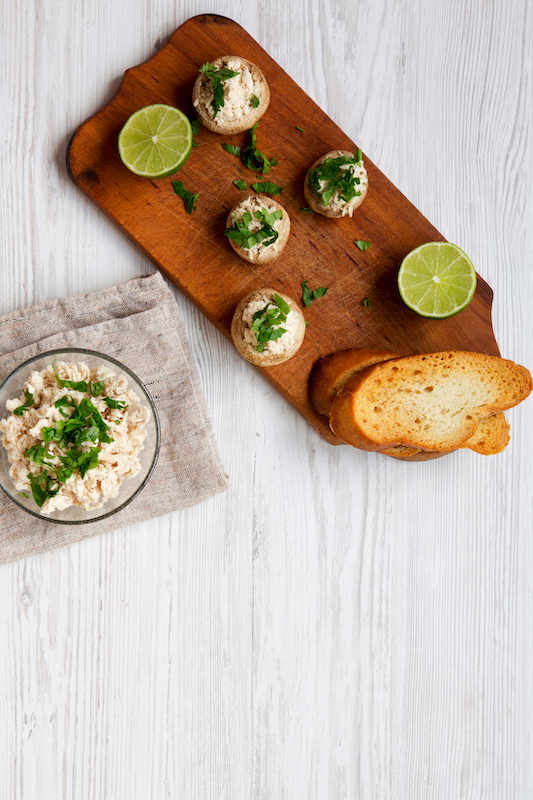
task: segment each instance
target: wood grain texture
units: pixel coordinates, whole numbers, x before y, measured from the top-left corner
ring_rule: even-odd
[[[510,411],[511,442],[505,453],[489,458],[465,451],[434,462],[410,465],[329,445],[232,346],[193,304],[176,290],[223,459],[232,479],[231,491],[193,509],[0,568],[0,797],[9,800],[182,800],[529,800],[533,795],[533,536],[533,489],[531,400]],[[414,0],[301,0],[255,4],[214,0],[109,1],[6,3],[2,7],[0,66],[3,195],[0,209],[1,311],[62,296],[96,290],[151,270],[152,265],[67,178],[65,152],[74,128],[114,98],[126,69],[155,55],[184,21],[198,13],[218,13],[235,19],[446,238],[463,247],[494,291],[493,324],[502,355],[531,368],[533,273],[531,102],[532,8],[525,0],[454,0],[441,5]]]
[[[318,214],[304,214],[303,180],[312,162],[336,148],[355,153],[357,146],[300,88],[241,26],[227,17],[199,14],[179,27],[162,50],[149,61],[127,71],[117,94],[104,109],[79,126],[68,148],[68,168],[74,181],[229,339],[234,309],[244,296],[267,285],[300,301],[302,280],[308,280],[311,287],[328,286],[328,299],[304,309],[309,323],[304,342],[297,355],[281,365],[261,370],[268,381],[331,443],[340,444],[323,417],[316,414],[308,395],[308,378],[314,363],[325,354],[353,347],[386,347],[408,353],[429,352],[448,349],[476,350],[499,356],[491,322],[492,291],[481,278],[472,302],[460,316],[438,321],[420,318],[402,303],[396,287],[396,273],[405,254],[424,242],[442,240],[442,236],[365,155],[364,159],[369,178],[369,194],[354,216],[332,221]],[[271,103],[257,131],[259,145],[269,156],[278,155],[279,163],[268,176],[284,188],[281,200],[291,219],[291,238],[282,255],[271,264],[250,266],[235,254],[223,237],[227,213],[244,196],[232,183],[236,175],[251,184],[257,178],[234,156],[222,151],[222,141],[244,148],[250,135],[221,136],[202,128],[196,139],[198,146],[177,176],[189,190],[200,193],[196,211],[189,215],[174,194],[170,178],[153,182],[130,173],[120,161],[117,148],[117,136],[129,116],[141,107],[156,102],[176,105],[193,119],[192,90],[200,65],[229,53],[240,55],[256,63],[267,77],[271,93]],[[359,252],[353,238],[373,242],[370,250]],[[373,313],[362,303],[370,297]]]

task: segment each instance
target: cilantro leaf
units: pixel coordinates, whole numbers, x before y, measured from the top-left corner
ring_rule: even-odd
[[[301,207],[301,211],[308,214],[313,214],[314,212],[314,210],[310,207]]]
[[[197,118],[193,118],[189,120],[191,127],[192,134],[195,135],[199,133],[201,126],[201,124]]]
[[[31,393],[26,389],[24,389],[25,400],[24,403],[13,410],[13,414],[17,416],[22,416],[25,410],[33,405],[34,401],[34,397],[32,393]]]
[[[242,160],[246,167],[251,170],[256,170],[264,174],[268,174],[272,166],[278,165],[278,160],[276,156],[269,159],[257,148],[257,142],[256,131],[259,124],[258,122],[249,130],[250,138],[250,143],[243,148],[241,155]]]
[[[272,182],[259,182],[257,183],[253,183],[252,186],[253,190],[260,193],[265,193],[270,195],[275,196],[283,192],[283,188]]]
[[[98,381],[100,382],[90,383],[90,394],[94,397],[98,396],[102,394],[104,390],[104,382],[102,381]]]
[[[109,397],[104,397],[104,401],[110,408],[115,409],[120,409],[122,410],[128,407],[126,401],[119,401]]]
[[[221,145],[224,150],[229,153],[237,156],[241,156],[241,148],[238,146],[229,144],[225,142],[221,144]]]
[[[315,290],[311,290],[308,285],[308,281],[304,280],[301,284],[302,288],[302,301],[306,307],[309,307],[313,301],[318,299],[323,296],[327,293],[329,287],[319,287]]]
[[[54,361],[52,364],[58,385],[64,388],[70,388],[76,391],[87,392],[87,382],[85,381],[74,382],[74,381],[62,379],[57,372]]]
[[[213,99],[211,103],[213,110],[213,119],[215,119],[219,111],[225,104],[223,82],[240,74],[225,67],[218,67],[211,65],[208,61],[199,68],[199,72],[205,75],[210,79],[213,92]]]
[[[368,249],[372,246],[372,242],[368,241],[360,240],[355,240],[354,243],[361,251],[364,251]]]
[[[245,181],[241,179],[235,179],[234,181],[233,179],[233,184],[239,189],[242,191],[247,189],[247,185]]]
[[[175,192],[180,198],[184,200],[185,208],[186,212],[191,216],[192,211],[196,210],[196,202],[199,197],[199,193],[194,194],[185,189],[182,181],[172,181],[172,185]]]
[[[253,108],[257,108],[259,106],[260,102],[259,98],[254,94],[253,93],[250,102],[250,103]]]
[[[305,306],[308,307],[312,304],[312,292],[308,285],[308,281],[304,280],[301,284],[302,288],[302,300]]]
[[[362,304],[364,306],[370,309],[371,307],[372,309],[372,304],[369,298],[367,297],[363,299]]]

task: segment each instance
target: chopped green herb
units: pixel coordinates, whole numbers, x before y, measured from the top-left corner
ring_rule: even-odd
[[[201,124],[197,118],[193,118],[189,120],[190,122],[192,134],[194,135],[198,134],[201,128]]]
[[[240,74],[239,72],[236,72],[224,67],[219,68],[211,65],[208,61],[199,68],[199,72],[209,77],[213,91],[213,99],[211,103],[213,110],[213,119],[215,119],[219,111],[225,104],[223,82]]]
[[[198,148],[199,146],[199,144],[193,141],[192,143],[192,147],[194,148]]]
[[[301,283],[302,289],[302,300],[305,306],[308,307],[312,304],[312,292],[308,285],[308,281],[306,280]]]
[[[306,307],[309,307],[313,301],[318,299],[323,296],[327,293],[329,287],[319,287],[315,290],[311,290],[308,285],[308,281],[306,280],[301,283],[302,289],[302,301]]]
[[[280,327],[282,323],[286,322],[287,316],[290,311],[290,307],[278,294],[274,294],[274,301],[269,301],[264,308],[256,312],[252,318],[252,329],[255,333],[257,338],[257,344],[255,348],[258,352],[263,352],[267,342],[279,339],[286,332],[286,328]]]
[[[182,181],[172,181],[172,185],[175,192],[180,198],[184,200],[185,208],[186,211],[190,216],[196,208],[196,202],[199,197],[199,193],[194,194],[189,191],[185,189]]]
[[[120,401],[113,399],[109,397],[104,397],[104,401],[110,408],[123,410],[128,407],[126,401]]]
[[[254,217],[261,223],[261,227],[256,231],[251,231],[249,226],[252,221],[252,214],[248,211],[244,213],[241,219],[237,219],[232,227],[226,229],[224,235],[245,249],[250,249],[256,244],[261,243],[266,247],[274,243],[280,234],[273,228],[275,221],[282,218],[282,211],[279,210],[269,213],[267,209],[263,207],[261,211],[254,212]]]
[[[283,188],[272,182],[262,182],[258,183],[253,183],[252,186],[253,190],[257,192],[264,193],[275,196],[283,192]]]
[[[241,179],[235,179],[234,181],[233,179],[233,184],[239,189],[242,191],[247,189],[247,185],[245,181]]]
[[[19,492],[20,495],[28,499],[29,497],[29,495],[25,492]]]
[[[363,299],[362,304],[364,306],[370,309],[372,308],[372,304],[369,298],[367,297]]]
[[[299,127],[297,124],[296,129],[299,131],[303,133],[305,133],[305,129],[303,129],[300,125]]]
[[[90,383],[90,394],[94,397],[98,396],[102,394],[104,390],[104,382],[102,381],[98,381],[100,382]]]
[[[288,315],[291,311],[290,306],[278,293],[274,293],[274,300],[276,304],[284,314]]]
[[[314,210],[310,207],[303,207],[302,206],[301,211],[308,214],[313,214],[314,212]]]
[[[55,367],[55,359],[52,365],[55,373],[56,379],[59,385],[64,388],[70,388],[77,391],[83,392],[87,392],[87,382],[85,381],[74,382],[69,380],[61,379]]]
[[[343,156],[326,159],[309,173],[309,182],[314,191],[320,198],[324,207],[328,206],[336,192],[339,198],[347,202],[362,193],[357,188],[360,184],[360,179],[354,175],[354,167],[359,161],[360,150],[351,158]]]
[[[355,240],[354,243],[360,250],[364,251],[368,249],[372,246],[372,242],[368,241],[360,240]]]
[[[13,410],[13,414],[17,416],[22,416],[25,410],[32,406],[34,402],[34,398],[33,394],[26,389],[24,389],[25,400],[24,403]]]
[[[250,103],[253,108],[257,108],[259,106],[260,102],[259,98],[254,94],[253,93],[251,99]]]
[[[229,143],[224,142],[221,146],[225,151],[229,153],[237,156],[241,156],[241,148],[238,146],[229,144]]]
[[[255,170],[260,172],[264,175],[269,173],[270,169],[278,164],[278,160],[276,156],[269,159],[256,147],[257,142],[256,131],[259,123],[256,123],[250,130],[250,143],[242,150],[241,157],[244,164],[251,170]]]

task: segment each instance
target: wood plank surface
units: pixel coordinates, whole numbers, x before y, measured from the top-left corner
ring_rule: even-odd
[[[8,800],[463,800],[529,800],[533,795],[533,493],[531,399],[510,412],[511,442],[504,453],[488,459],[469,451],[411,466],[346,447],[331,447],[237,351],[197,307],[170,283],[184,320],[231,485],[228,492],[188,510],[0,568],[0,798]],[[233,17],[442,234],[465,250],[494,291],[493,326],[502,355],[533,369],[532,170],[532,11],[529,0],[452,0],[440,4],[417,0],[274,0],[259,4],[225,0],[75,0],[3,1],[0,34],[1,121],[0,314],[58,297],[99,290],[156,268],[70,180],[65,165],[66,148],[76,126],[107,105],[119,90],[125,71],[158,53],[179,26],[198,13]]]
[[[447,349],[472,350],[499,355],[491,324],[492,291],[481,278],[471,305],[457,317],[439,321],[423,319],[403,305],[396,288],[396,274],[403,257],[421,243],[445,239],[365,155],[364,159],[369,178],[369,194],[352,219],[333,220],[304,213],[303,181],[308,168],[318,157],[333,149],[357,150],[357,146],[298,86],[238,23],[219,15],[201,15],[184,22],[161,51],[146,63],[128,70],[115,98],[101,111],[79,127],[70,144],[68,158],[69,172],[78,185],[229,339],[232,315],[239,300],[254,289],[270,286],[300,300],[302,281],[308,280],[311,287],[328,286],[328,297],[304,310],[308,324],[304,344],[296,356],[281,365],[261,370],[268,381],[331,443],[342,443],[330,431],[327,420],[315,412],[308,398],[308,378],[314,362],[323,355],[352,347],[373,347],[405,353],[421,353]],[[250,265],[235,254],[223,236],[229,209],[244,196],[232,183],[235,178],[244,178],[250,186],[257,177],[220,146],[224,142],[244,147],[250,135],[221,136],[202,128],[196,139],[198,146],[177,176],[189,190],[200,193],[196,211],[189,216],[173,191],[170,179],[151,181],[130,173],[120,161],[116,139],[127,118],[142,106],[158,102],[176,105],[193,118],[191,92],[201,64],[227,54],[238,54],[256,63],[268,79],[272,100],[257,129],[259,147],[270,157],[277,155],[280,163],[267,176],[285,188],[279,199],[291,218],[291,238],[281,257],[269,265]],[[354,245],[355,238],[373,242],[371,249],[362,252]],[[371,300],[372,309],[362,305],[365,297]]]

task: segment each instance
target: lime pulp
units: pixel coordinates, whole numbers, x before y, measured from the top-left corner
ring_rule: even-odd
[[[477,280],[475,269],[467,255],[456,245],[446,242],[429,242],[418,247],[405,257],[400,267],[397,278],[399,293],[406,305],[421,316],[436,319],[448,318],[460,312],[470,303],[475,292]]]
[[[119,154],[125,166],[137,175],[154,179],[167,177],[175,173],[185,164],[192,150],[192,132],[190,123],[186,115],[178,109],[164,104],[156,104],[142,108],[129,117],[119,134],[118,141]]]

